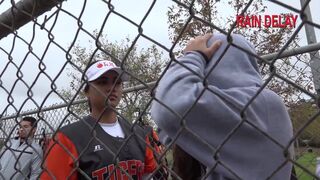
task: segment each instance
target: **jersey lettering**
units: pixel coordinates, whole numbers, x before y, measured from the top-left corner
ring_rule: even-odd
[[[116,171],[113,169],[115,169],[114,164],[112,164],[108,166],[109,178],[111,180],[116,180],[116,176],[114,175],[116,175]]]
[[[109,167],[104,167],[96,170],[92,172],[92,178],[98,180],[102,180],[108,177],[108,179],[113,180],[128,180],[130,175],[130,177],[136,176],[138,180],[141,180],[144,173],[144,163],[143,163],[139,160],[129,160],[127,161],[122,161],[118,163],[118,166],[117,166],[113,164],[107,166]]]
[[[117,168],[117,179],[128,180],[129,178],[127,174],[126,173],[128,168],[127,167],[127,161],[122,161],[120,162],[119,163],[119,167],[121,168]]]
[[[102,180],[105,178],[103,177],[106,172],[107,174],[107,168],[105,167],[103,168],[101,168],[97,170],[92,173],[92,177],[97,179],[98,180]]]

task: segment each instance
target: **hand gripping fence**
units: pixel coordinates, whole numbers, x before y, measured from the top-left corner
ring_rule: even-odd
[[[1,102],[0,143],[2,149],[0,159],[4,158],[5,151],[14,152],[9,147],[8,142],[17,135],[17,131],[21,117],[30,116],[37,118],[38,125],[35,135],[37,142],[46,147],[50,138],[56,134],[58,130],[67,125],[79,121],[81,117],[88,114],[87,101],[82,92],[85,83],[79,80],[83,77],[88,64],[96,59],[106,57],[110,58],[130,75],[130,82],[124,84],[124,96],[116,111],[119,116],[132,122],[131,128],[143,126],[147,123],[157,130],[157,125],[151,117],[150,109],[152,101],[156,101],[174,114],[178,114],[168,106],[155,97],[158,84],[173,63],[179,63],[180,51],[186,43],[183,43],[187,33],[192,37],[208,32],[221,33],[227,36],[228,45],[252,55],[249,51],[235,45],[232,41],[232,33],[239,33],[236,21],[232,21],[228,30],[211,19],[204,17],[201,5],[219,5],[220,1],[205,1],[201,2],[184,0],[178,1],[145,1],[147,7],[143,16],[138,22],[123,12],[115,1],[81,1],[78,11],[74,12],[69,4],[75,1],[39,0],[22,0],[16,3],[12,1],[1,1],[0,5],[7,5],[8,9],[2,9],[0,17],[0,88]],[[273,179],[286,163],[292,163],[293,167],[291,179],[320,179],[316,173],[317,159],[320,155],[320,122],[319,111],[320,103],[319,99],[320,91],[320,44],[316,39],[316,34],[320,28],[319,21],[313,21],[311,17],[313,13],[308,6],[316,0],[301,0],[299,8],[291,6],[289,2],[272,0],[267,3],[273,6],[280,7],[297,15],[300,21],[292,31],[285,36],[279,47],[260,52],[256,55],[263,78],[263,84],[259,90],[239,111],[240,122],[226,134],[217,146],[213,147],[198,134],[192,131],[192,127],[188,127],[185,119],[197,104],[198,97],[187,113],[179,117],[180,126],[175,137],[171,137],[170,143],[160,146],[161,151],[149,144],[157,160],[157,167],[148,177],[155,179],[186,179],[175,170],[176,160],[173,156],[173,150],[180,136],[187,132],[193,137],[209,147],[212,152],[212,158],[216,160],[216,164],[211,167],[202,167],[201,179],[207,178],[214,172],[218,172],[221,167],[234,179],[244,179],[235,169],[219,159],[219,155],[244,123],[249,123],[251,127],[272,142],[286,154],[290,146],[294,147],[294,156],[287,155],[282,165],[278,166],[263,179]],[[262,130],[256,124],[248,122],[244,114],[260,93],[265,87],[271,89],[279,95],[285,103],[293,126],[293,135],[288,144],[282,145],[270,134]],[[156,7],[162,3],[167,3],[174,7],[172,12],[179,9],[178,14],[183,12],[187,14],[176,29],[172,32],[174,37],[168,46],[161,42],[158,37],[145,33],[144,29],[151,15],[160,9]],[[126,44],[122,44],[113,48],[125,47],[116,54],[110,46],[109,41],[105,41],[103,33],[109,27],[113,17],[125,22],[128,27],[136,29],[136,36]],[[106,149],[111,152],[116,163],[121,151],[130,140],[138,135],[133,131],[128,134],[122,146],[114,153],[103,140],[95,135],[96,122],[90,129],[91,138],[101,143],[101,148]],[[137,56],[131,55],[139,52],[136,47],[142,40],[154,45],[154,49],[147,52],[154,55]],[[94,17],[95,13],[91,11],[90,20],[85,18],[86,9],[95,3],[104,8],[106,12],[100,17]],[[238,1],[240,7],[237,12],[243,15],[250,12],[259,1]],[[83,49],[76,44],[83,35],[93,42],[90,53],[81,53]],[[117,174],[116,169],[120,169],[120,174],[130,179],[127,169],[117,164],[115,169],[109,172],[108,178],[112,179],[112,174]],[[56,66],[60,68],[56,73],[51,73],[52,63],[57,57],[64,62]],[[306,32],[307,45],[293,45],[301,35]],[[65,32],[59,32],[54,29],[58,24],[67,20],[73,23],[63,25]],[[60,41],[62,33],[72,34],[69,42]],[[45,85],[48,90],[44,95],[37,88],[40,84]],[[72,83],[68,84],[66,72],[71,69],[73,73],[68,78],[73,78]],[[73,170],[81,174],[86,174],[79,166],[75,166]],[[95,31],[87,25],[94,20],[97,25]],[[261,36],[260,44],[273,37]],[[16,165],[13,170],[22,174],[21,169]],[[18,93],[18,89],[27,89],[22,95]],[[54,97],[60,101],[51,103],[50,98]],[[22,155],[18,155],[13,158],[18,162]],[[37,47],[39,42],[43,47],[40,51]],[[82,154],[73,161],[79,162]],[[29,64],[37,65],[32,68],[27,68]],[[74,31],[69,32],[69,27],[73,26]],[[43,159],[48,158],[45,152]],[[206,87],[206,91],[214,93]],[[191,165],[186,162],[185,167]],[[138,137],[141,141],[146,139]],[[4,178],[1,170],[0,176]],[[199,31],[193,30],[200,27]],[[120,31],[126,31],[125,27]],[[28,107],[32,103],[32,108]],[[31,149],[36,149],[30,145]],[[88,179],[92,178],[84,175]]]

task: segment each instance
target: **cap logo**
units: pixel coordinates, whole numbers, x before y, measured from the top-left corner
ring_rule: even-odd
[[[99,69],[103,67],[103,64],[102,63],[98,63],[97,65],[97,69],[98,67]]]
[[[103,66],[116,67],[114,63],[109,61],[103,61],[105,62],[101,62],[96,65],[97,68],[99,69],[105,67]]]

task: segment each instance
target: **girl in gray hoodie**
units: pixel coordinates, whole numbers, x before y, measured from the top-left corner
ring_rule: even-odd
[[[206,167],[206,179],[224,180],[235,179],[255,180],[266,179],[285,180],[289,179],[292,167],[291,163],[293,151],[290,141],[293,135],[291,122],[284,103],[276,93],[262,86],[263,82],[259,72],[253,46],[240,35],[232,35],[228,38],[220,33],[196,38],[187,45],[185,55],[173,62],[159,82],[151,110],[152,116],[158,126],[161,130],[159,136],[164,142],[168,139],[173,140],[176,144]],[[216,52],[216,48],[221,45]]]

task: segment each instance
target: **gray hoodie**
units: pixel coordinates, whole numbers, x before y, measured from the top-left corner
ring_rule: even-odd
[[[0,180],[10,180],[8,179],[17,180],[28,179],[32,180],[36,180],[42,171],[41,166],[42,159],[43,153],[41,147],[33,139],[29,138],[27,143],[25,142],[20,145],[20,139],[12,139],[7,142],[6,146],[3,147],[0,153]]]
[[[181,64],[173,63],[162,78],[157,88],[156,96],[151,109],[152,117],[161,130],[159,135],[164,142],[167,137],[174,140],[177,136],[175,143],[206,166],[208,171],[211,170],[208,179],[234,179],[257,180],[270,178],[280,180],[290,179],[292,164],[286,160],[291,159],[293,152],[292,146],[288,145],[292,135],[292,125],[286,108],[279,96],[265,87],[244,112],[244,107],[261,88],[263,82],[260,75],[255,57],[233,46],[228,49],[219,63],[219,58],[226,49],[228,43],[225,36],[221,34],[216,34],[209,40],[208,45],[219,39],[224,42],[207,64],[203,57],[198,52],[192,52],[178,59]],[[233,43],[251,53],[255,53],[253,46],[240,35],[232,35]],[[181,128],[184,123],[186,128]],[[209,71],[214,67],[213,71]]]

